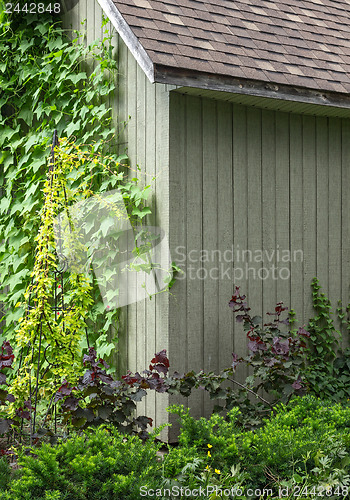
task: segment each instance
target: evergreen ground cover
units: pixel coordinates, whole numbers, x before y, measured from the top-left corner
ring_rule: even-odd
[[[136,436],[126,436],[109,425],[87,430],[82,434],[75,434],[55,445],[42,444],[39,448],[17,451],[19,468],[12,472],[5,457],[0,460],[0,498],[8,500],[42,500],[46,499],[87,500],[137,499],[145,497],[176,498],[182,490],[186,497],[195,498],[189,491],[202,491],[205,499],[222,498],[278,498],[279,491],[290,492],[289,498],[347,498],[350,485],[350,407],[321,400],[309,395],[293,399],[288,406],[279,405],[273,415],[265,419],[261,427],[253,431],[243,431],[237,420],[239,409],[235,408],[230,411],[227,419],[214,414],[211,418],[192,419],[188,410],[178,405],[169,409],[180,416],[181,430],[178,447],[170,446],[165,454],[159,454],[162,443],[156,441],[157,431],[145,442]]]

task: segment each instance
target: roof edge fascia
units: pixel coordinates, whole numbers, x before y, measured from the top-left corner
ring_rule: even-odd
[[[171,67],[163,65],[154,64],[154,74],[155,82],[182,87],[190,87],[205,90],[210,90],[228,92],[232,93],[292,101],[310,104],[350,109],[350,94],[343,94],[335,92],[311,89],[304,87],[300,87],[254,80],[242,79],[224,75],[219,75],[192,70]]]
[[[154,64],[144,48],[125,20],[112,0],[97,0],[102,9],[113,25],[137,62],[145,73],[151,83],[155,83],[154,72]]]

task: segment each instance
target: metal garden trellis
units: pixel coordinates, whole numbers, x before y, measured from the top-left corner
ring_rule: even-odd
[[[39,383],[51,367],[57,367],[53,360],[49,360],[48,353],[50,347],[50,343],[46,343],[45,348],[42,341],[46,340],[43,330],[44,321],[51,328],[48,320],[42,311],[40,318],[40,322],[37,328],[33,342],[28,342],[27,346],[23,348],[22,347],[18,371],[21,369],[25,348],[27,357],[31,349],[32,352],[32,365],[34,358],[34,351],[35,343],[38,342],[38,358],[35,373],[35,381],[34,385],[30,375],[29,382],[29,400],[27,404],[27,408],[29,412],[22,411],[21,426],[21,431],[23,431],[24,420],[29,414],[30,426],[30,442],[32,445],[32,440],[41,437],[49,431],[44,428],[48,416],[52,407],[54,414],[54,433],[57,434],[57,406],[54,400],[55,392],[51,397],[41,428],[36,433],[37,419],[38,399]],[[51,309],[57,322],[59,314],[63,315],[65,311],[75,309],[73,308],[68,308],[65,303],[64,275],[68,269],[68,263],[64,256],[56,249],[57,260],[60,262],[60,266],[53,270],[54,278],[54,283]],[[55,174],[55,149],[59,144],[57,130],[55,130],[53,136],[48,172],[51,177],[51,187],[53,178]],[[35,306],[31,305],[33,297],[30,291],[26,309],[26,318]],[[67,195],[64,187],[64,207],[67,209]],[[89,347],[87,328],[85,328],[87,344]],[[62,325],[63,332],[65,329],[64,318]],[[34,285],[34,278],[32,278],[31,287]],[[48,261],[44,265],[48,267]],[[46,362],[46,368],[42,368]],[[61,385],[61,379],[57,385]],[[73,352],[72,357],[74,358]]]

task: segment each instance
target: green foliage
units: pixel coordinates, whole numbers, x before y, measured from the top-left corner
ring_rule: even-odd
[[[21,467],[6,493],[8,500],[42,500],[53,499],[78,500],[103,500],[117,498],[133,500],[139,498],[139,489],[142,484],[152,486],[160,476],[160,468],[157,461],[157,451],[160,446],[151,439],[144,443],[137,437],[126,437],[118,433],[114,428],[100,427],[95,430],[89,430],[82,436],[75,435],[66,441],[54,446],[43,444],[39,449],[35,449],[35,456],[21,454],[18,460]]]
[[[21,369],[12,385],[17,402],[13,403],[11,417],[25,415],[30,418],[34,396],[35,367],[40,371],[39,388],[35,395],[35,413],[37,396],[44,423],[48,414],[47,402],[51,405],[54,393],[61,384],[73,384],[82,372],[82,359],[88,348],[85,332],[86,327],[89,344],[95,345],[98,355],[111,355],[116,343],[119,311],[103,304],[101,288],[108,280],[116,278],[114,269],[109,269],[109,276],[97,277],[97,269],[118,252],[118,234],[113,236],[108,255],[98,255],[102,240],[110,229],[112,216],[118,215],[115,203],[100,194],[116,189],[133,228],[139,227],[150,210],[145,205],[151,186],[140,187],[137,178],[129,176],[126,154],[118,151],[118,136],[111,119],[111,109],[108,104],[117,74],[116,63],[112,56],[111,34],[105,29],[104,38],[86,46],[83,32],[74,32],[73,41],[67,35],[58,19],[46,12],[39,15],[17,14],[2,20],[0,27],[0,82],[2,89],[0,104],[0,179],[4,187],[0,205],[0,270],[3,292],[0,296],[5,313],[1,320],[3,337],[13,343],[17,364]],[[87,235],[92,237],[97,249],[89,249],[88,260],[94,256],[94,274],[70,269],[64,276],[57,292],[53,273],[58,267],[54,238],[53,223],[58,214],[66,210],[72,248],[78,255],[83,246],[79,238],[79,231],[73,232],[74,221],[68,209],[92,197],[100,202],[111,217],[94,221],[84,220]],[[55,150],[54,172],[47,163],[54,128],[61,142]],[[135,242],[134,254],[144,260],[149,273],[152,267],[145,256],[149,246]],[[120,292],[116,286],[107,293],[112,304]],[[62,305],[62,311],[53,308],[53,295]]]
[[[11,475],[11,470],[8,461],[5,457],[1,457],[0,460],[0,491],[5,490],[9,487]]]
[[[0,206],[0,268],[2,294],[0,298],[5,314],[1,317],[2,336],[14,344],[19,319],[24,316],[26,307],[25,292],[29,285],[35,262],[36,235],[39,229],[44,198],[47,194],[44,189],[48,167],[47,162],[53,132],[56,128],[65,153],[75,165],[65,180],[69,200],[79,201],[93,194],[103,193],[114,189],[120,191],[133,227],[140,225],[150,210],[145,204],[150,191],[150,184],[141,188],[135,175],[129,175],[128,160],[124,150],[119,151],[118,134],[112,123],[109,100],[115,87],[117,72],[116,63],[112,56],[111,34],[105,29],[103,38],[86,46],[84,32],[66,33],[57,17],[46,12],[41,14],[16,14],[3,20],[0,26],[0,83],[2,91],[0,101],[0,181],[3,188]],[[100,355],[110,354],[117,340],[119,310],[114,308],[106,309],[102,300],[98,279],[90,273],[88,286],[91,286],[92,306],[87,308],[87,326],[90,345],[95,345]],[[116,286],[108,292],[108,300],[115,300],[119,292]],[[109,220],[102,222],[100,230],[105,237],[109,228]],[[135,253],[142,258],[147,249],[139,248],[135,242]],[[69,301],[74,304],[74,286]],[[87,349],[87,343],[83,341],[80,348]],[[147,263],[145,271],[150,272],[151,266]],[[116,279],[112,272],[106,278]],[[169,270],[169,289],[171,275]]]
[[[313,307],[317,314],[313,318],[309,320],[308,330],[310,334],[310,345],[308,353],[308,357],[309,361],[313,362],[317,360],[318,364],[322,364],[323,370],[325,365],[331,364],[336,356],[336,349],[339,345],[339,341],[341,337],[340,331],[335,329],[332,317],[332,312],[331,303],[324,293],[320,292],[321,288],[318,278],[314,278],[311,282],[313,302]]]
[[[190,496],[192,490],[194,496],[199,496],[199,490],[201,498],[212,500],[219,498],[242,500],[246,500],[247,496],[243,495],[245,481],[248,475],[241,470],[240,466],[232,466],[230,473],[223,474],[221,470],[210,466],[203,467],[204,460],[197,457],[191,458],[186,454],[186,465],[183,466],[175,478],[163,477],[161,485],[163,491],[170,490],[175,492],[174,497],[183,492],[183,496]],[[168,463],[174,454],[174,450],[165,458],[164,462]],[[185,450],[181,449],[182,454]],[[165,494],[162,498],[166,498]]]
[[[106,142],[115,150],[117,137],[111,122],[111,110],[108,105],[108,97],[115,88],[116,63],[112,57],[111,35],[105,31],[103,40],[85,46],[83,33],[76,32],[75,39],[69,40],[58,19],[47,12],[39,15],[13,15],[0,25],[0,83],[2,90],[0,102],[0,175],[3,191],[0,206],[1,221],[0,226],[0,271],[4,292],[0,297],[6,314],[2,319],[3,337],[13,341],[18,321],[25,311],[23,298],[30,281],[30,275],[34,267],[35,237],[39,229],[40,219],[39,215],[44,202],[47,161],[53,130],[57,129],[59,137],[76,135],[76,144],[86,151],[90,143],[96,156],[106,153]],[[123,176],[117,178],[116,167],[126,159],[125,153],[119,156],[110,154],[108,171],[92,160],[80,166],[71,183],[72,190],[87,184],[92,192],[106,191],[115,187],[117,182],[121,183]],[[94,279],[92,294],[94,304],[89,310],[88,327],[92,342],[100,329],[106,331],[117,324],[118,310],[105,312],[97,284]],[[134,203],[137,196],[142,197],[143,192],[135,182],[123,183],[126,198],[133,208],[140,205]]]
[[[241,411],[235,411],[235,425],[245,428],[255,428],[262,425],[262,418],[281,400],[287,403],[294,394],[300,394],[307,391],[316,392],[308,378],[313,363],[317,363],[317,357],[313,360],[309,344],[313,342],[308,331],[303,328],[292,329],[295,319],[291,312],[289,320],[281,320],[281,314],[287,309],[277,304],[272,322],[261,327],[261,319],[251,316],[244,297],[237,290],[229,304],[235,312],[241,311],[239,320],[243,321],[249,341],[250,356],[239,359],[234,353],[232,366],[225,369],[219,374],[199,372],[180,373],[169,374],[169,361],[164,350],[156,354],[149,368],[142,375],[129,373],[117,383],[101,369],[103,361],[95,359],[96,353],[92,350],[88,358],[93,364],[94,368],[87,371],[79,385],[80,394],[64,385],[64,391],[57,399],[63,399],[63,393],[68,400],[62,403],[67,418],[71,418],[79,425],[85,426],[94,421],[99,422],[99,418],[110,421],[117,421],[120,425],[130,421],[129,416],[137,401],[141,400],[146,394],[145,389],[154,389],[159,392],[189,396],[194,389],[200,388],[206,390],[212,399],[221,399],[225,405],[213,407],[215,414],[224,410],[229,417],[235,407],[239,407]],[[233,378],[236,366],[244,361],[253,367],[253,375],[247,378],[246,384],[241,384]],[[200,438],[200,425],[207,425],[205,418],[195,423],[183,413],[182,418],[194,424],[190,434],[191,440]],[[141,422],[131,422],[145,429],[150,420],[143,416]],[[266,400],[257,392],[262,388],[275,399]],[[213,428],[223,419],[217,415],[213,415],[211,422]],[[251,393],[260,402],[254,404],[248,397]],[[90,402],[82,406],[80,402],[90,396]],[[228,386],[226,381],[232,381],[235,386]],[[289,327],[283,331],[281,324]],[[127,385],[131,392],[125,391]],[[315,319],[312,324],[317,324]]]
[[[346,498],[350,483],[350,407],[318,399],[312,396],[294,397],[288,405],[280,404],[257,431],[245,431],[237,426],[238,408],[233,409],[226,420],[217,415],[196,420],[181,406],[173,406],[168,410],[180,416],[181,428],[179,445],[175,447],[168,445],[168,451],[161,460],[157,453],[162,444],[156,444],[154,433],[145,443],[136,436],[127,436],[108,426],[86,429],[82,435],[75,434],[53,446],[46,444],[31,450],[25,449],[18,452],[19,469],[10,475],[6,462],[0,463],[0,481],[3,493],[0,498],[10,500],[43,500],[47,499],[88,500],[140,499],[140,488],[158,490],[162,488],[210,488],[211,493],[201,497],[207,500],[218,498],[236,498],[230,494],[216,497],[213,488],[242,490],[243,494],[237,497],[246,500],[248,487],[254,490],[271,489],[273,493],[263,499],[278,499],[278,488],[296,488],[307,487],[310,493],[314,487],[316,494],[305,494],[298,497],[311,500],[320,491],[328,498]],[[252,493],[249,498],[263,498]],[[333,495],[324,493],[331,487]],[[170,496],[158,494],[158,498],[166,498]],[[292,493],[284,498],[296,498]]]
[[[163,464],[163,476],[168,482],[172,480],[188,485],[189,476],[183,474],[186,464],[194,464],[197,458],[195,474],[191,475],[192,487],[203,483],[206,471],[211,472],[211,484],[220,484],[229,487],[238,487],[258,489],[272,488],[276,496],[280,486],[301,484],[323,488],[328,484],[334,489],[338,486],[342,488],[350,485],[350,461],[349,457],[350,445],[350,407],[323,401],[312,396],[293,398],[288,405],[280,404],[263,423],[262,427],[253,431],[243,431],[236,424],[238,409],[230,413],[228,421],[215,417],[196,420],[190,416],[188,411],[178,406],[171,407],[170,411],[179,415],[181,424],[181,432],[179,440],[180,447],[170,451]]]
[[[341,344],[341,332],[335,328],[331,303],[324,293],[321,292],[321,287],[317,278],[313,278],[312,285],[313,306],[317,314],[310,320],[307,328],[310,333],[306,352],[308,364],[305,374],[311,392],[317,396],[333,399],[335,401],[339,401],[350,398],[350,348],[342,349]],[[349,329],[349,324],[345,317],[345,313],[338,307],[338,314],[343,324]]]
[[[311,396],[294,399],[288,406],[282,404],[277,407],[275,415],[265,421],[263,427],[254,432],[248,431],[239,439],[240,459],[252,470],[251,480],[260,483],[265,481],[268,474],[290,480],[291,472],[306,472],[310,474],[318,462],[321,456],[327,456],[331,458],[331,468],[348,467],[350,461],[344,460],[350,449],[350,431],[349,424],[350,408],[321,401]],[[314,474],[314,482],[318,475]]]
[[[26,291],[24,298],[28,306],[25,316],[19,319],[20,325],[16,333],[16,347],[24,352],[27,345],[33,348],[22,355],[21,366],[17,372],[16,378],[12,383],[13,393],[16,397],[15,407],[23,406],[24,401],[30,399],[30,382],[31,378],[35,379],[36,370],[45,371],[45,377],[41,377],[39,388],[40,400],[46,399],[49,401],[63,378],[74,384],[81,370],[81,361],[80,342],[85,326],[85,320],[88,309],[92,302],[91,296],[91,286],[88,279],[84,274],[70,273],[69,281],[71,288],[71,303],[64,304],[65,309],[60,313],[52,309],[52,297],[58,292],[54,290],[56,282],[53,272],[59,267],[55,253],[55,242],[53,221],[64,207],[62,201],[68,201],[67,197],[65,180],[67,173],[67,162],[56,161],[55,168],[49,170],[43,191],[45,196],[44,203],[41,213],[41,224],[36,238],[37,243],[34,266],[31,276],[32,280]],[[58,301],[63,302],[62,291],[58,295]],[[49,347],[49,352],[44,356],[42,355]]]
[[[171,413],[177,414],[180,418],[182,429],[179,438],[179,445],[184,448],[189,449],[193,447],[197,450],[201,450],[206,453],[210,452],[217,461],[217,465],[221,466],[228,458],[231,459],[237,454],[237,448],[235,442],[234,436],[238,431],[237,418],[240,412],[237,407],[232,408],[228,413],[226,419],[216,413],[207,419],[202,417],[197,420],[190,416],[190,410],[180,406],[175,405],[168,408]]]

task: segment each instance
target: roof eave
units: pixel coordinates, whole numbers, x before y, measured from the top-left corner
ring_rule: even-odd
[[[264,97],[327,106],[346,108],[350,108],[350,95],[327,91],[310,89],[303,87],[291,86],[283,84],[271,83],[264,81],[252,80],[237,78],[226,75],[220,75],[192,70],[171,67],[158,64],[154,64],[154,81],[165,84],[186,87],[193,87],[201,89],[228,92],[259,97]]]
[[[155,82],[154,75],[154,65],[148,54],[123,17],[112,0],[97,0],[105,14],[109,19],[140,66],[152,84]]]

